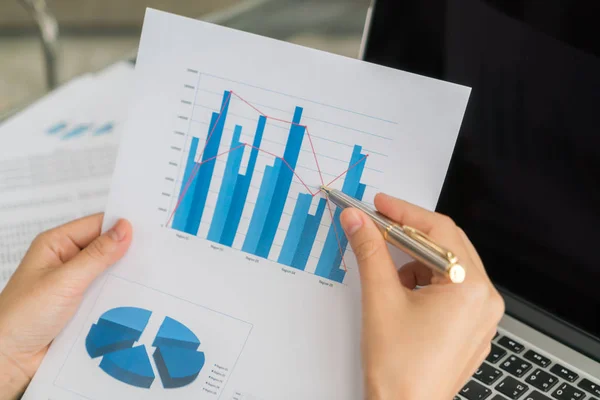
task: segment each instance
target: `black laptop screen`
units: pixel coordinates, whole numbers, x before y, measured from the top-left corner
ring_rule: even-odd
[[[476,0],[378,0],[375,5],[364,59],[368,61],[470,86],[472,91],[458,141],[437,210],[450,215],[472,240],[496,284],[555,315],[596,335],[600,334],[600,145],[600,2],[584,0],[525,0],[516,2]]]

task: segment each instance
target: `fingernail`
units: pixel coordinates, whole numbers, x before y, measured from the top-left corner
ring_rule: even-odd
[[[348,236],[352,236],[355,233],[362,227],[363,223],[362,219],[357,210],[351,209],[345,209],[341,219],[341,223],[344,230]]]
[[[127,233],[127,228],[126,223],[125,221],[121,219],[107,232],[107,235],[112,239],[118,242],[122,241],[125,237]]]

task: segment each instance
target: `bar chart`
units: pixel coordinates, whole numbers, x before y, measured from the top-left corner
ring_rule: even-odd
[[[206,90],[201,96],[211,100],[200,103],[196,93],[188,127],[196,127],[188,138],[187,153],[182,159],[179,186],[167,226],[174,230],[205,239],[219,245],[232,248],[261,259],[268,259],[284,266],[303,271],[312,263],[309,272],[327,280],[342,283],[348,271],[344,256],[348,249],[348,242],[340,223],[341,211],[327,201],[318,188],[323,184],[341,185],[341,191],[362,200],[368,185],[364,182],[364,173],[369,167],[371,155],[360,143],[344,143],[344,148],[335,148],[334,156],[315,149],[309,126],[309,119],[304,116],[305,110],[301,100],[280,111],[289,114],[289,119],[272,116],[263,111],[274,107],[245,99],[243,87],[239,89]],[[205,120],[194,117],[194,113],[205,115]],[[275,146],[273,136],[277,138],[279,147]],[[371,167],[371,172],[377,174],[378,170]],[[278,132],[267,135],[269,130]]]
[[[84,123],[70,124],[64,121],[60,121],[51,125],[45,132],[47,135],[59,137],[61,140],[65,140],[90,134],[94,136],[108,134],[114,131],[115,127],[115,122],[107,122],[96,125],[89,123]]]

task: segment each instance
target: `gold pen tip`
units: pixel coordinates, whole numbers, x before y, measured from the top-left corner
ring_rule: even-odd
[[[464,268],[460,265],[456,265],[452,266],[449,271],[449,275],[450,279],[453,283],[462,283],[464,280],[466,276],[466,272]]]
[[[328,194],[331,190],[330,188],[324,185],[322,185],[321,187],[320,185],[320,190],[322,191],[326,194]]]

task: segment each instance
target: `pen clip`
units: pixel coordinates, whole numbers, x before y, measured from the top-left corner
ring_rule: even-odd
[[[448,261],[450,265],[458,263],[458,258],[450,251],[440,246],[434,242],[424,233],[412,227],[403,224],[402,228],[407,235],[414,240],[430,248]]]

